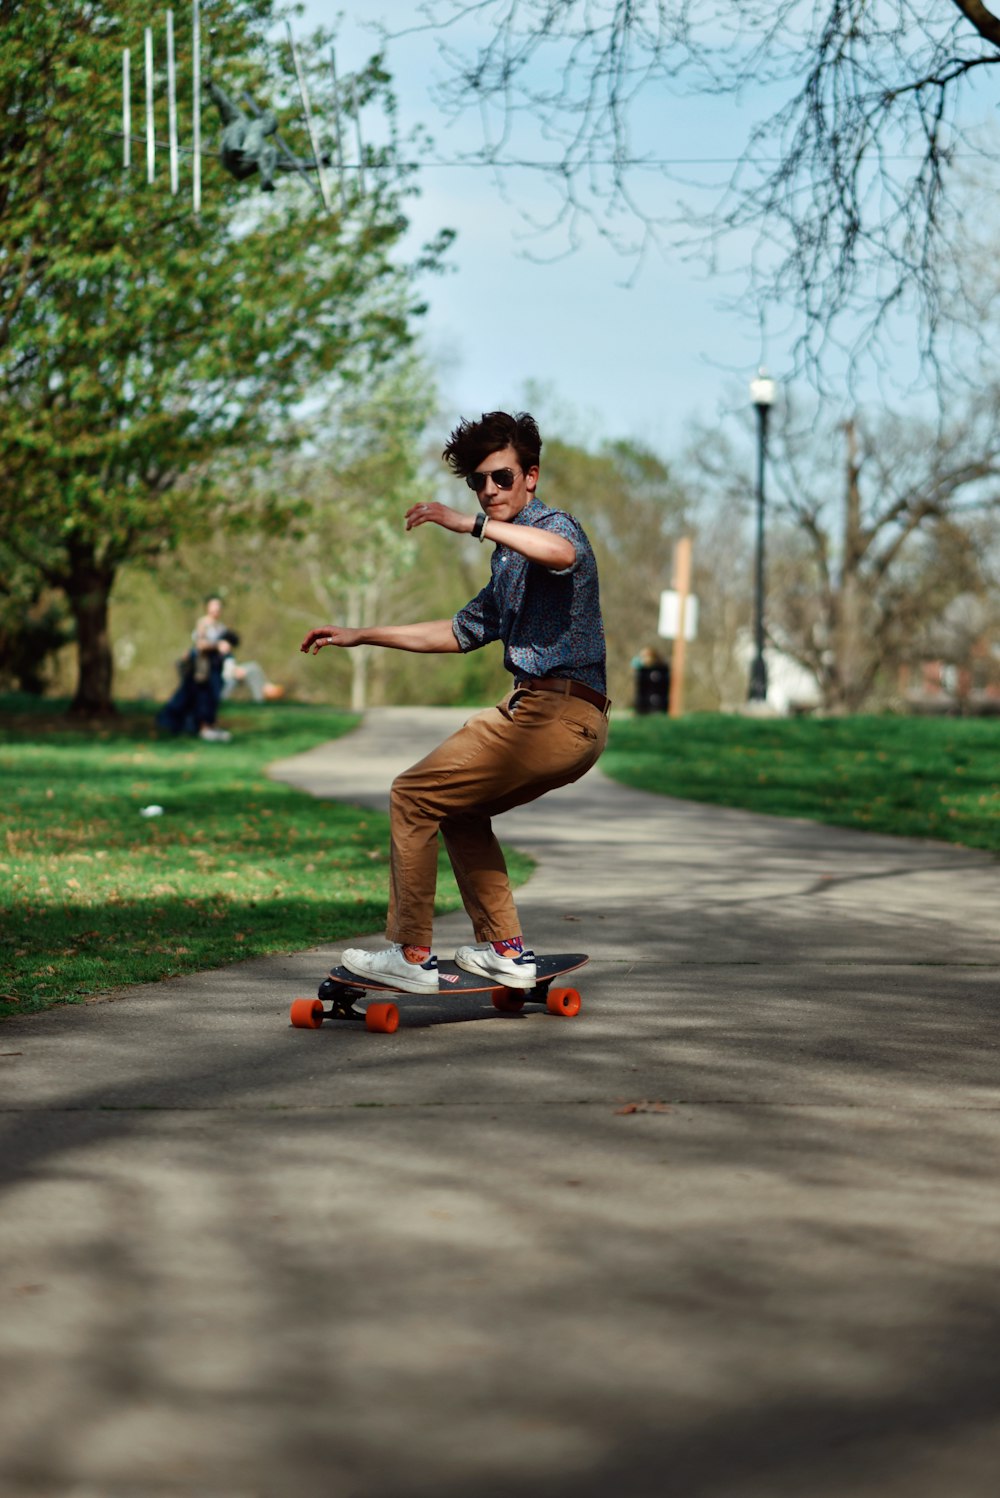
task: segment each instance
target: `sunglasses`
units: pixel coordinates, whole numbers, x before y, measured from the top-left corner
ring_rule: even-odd
[[[466,477],[466,484],[477,494],[483,493],[488,478],[492,479],[496,487],[501,490],[511,490],[515,482],[516,474],[510,467],[501,467],[489,473],[473,472]]]

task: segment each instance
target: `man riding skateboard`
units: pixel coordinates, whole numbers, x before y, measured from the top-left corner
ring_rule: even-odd
[[[384,951],[344,950],[342,965],[355,975],[410,992],[438,991],[437,957],[431,953],[438,833],[442,834],[476,941],[455,951],[455,962],[463,969],[504,987],[531,989],[536,983],[535,957],[525,944],[503,856],[490,819],[581,777],[598,759],[606,744],[610,702],[606,695],[605,644],[595,557],[582,527],[569,513],[548,507],[536,496],[542,441],[532,416],[495,411],[456,426],[442,454],[450,469],[478,495],[482,510],[474,517],[437,502],[415,505],[405,513],[407,531],[428,523],[494,545],[490,582],[451,619],[354,629],[334,625],[310,630],[300,648],[314,655],[327,644],[347,648],[365,644],[424,653],[468,652],[500,639],[513,686],[501,703],[476,715],[420,762],[397,777],[391,788],[390,892],[386,934],[391,946]]]

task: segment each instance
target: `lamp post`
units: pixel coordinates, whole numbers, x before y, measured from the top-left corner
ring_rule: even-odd
[[[751,667],[748,696],[750,702],[765,702],[767,695],[767,670],[764,658],[764,550],[765,474],[768,416],[776,394],[776,385],[761,366],[756,377],[750,383],[750,393],[758,419],[757,512],[756,560],[755,565],[755,616],[754,620],[755,652]]]

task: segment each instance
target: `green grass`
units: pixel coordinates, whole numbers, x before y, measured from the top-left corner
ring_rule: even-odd
[[[381,929],[386,914],[388,817],[316,799],[266,778],[267,764],[348,732],[356,720],[346,713],[291,705],[226,708],[224,720],[235,736],[226,746],[164,737],[154,728],[152,706],[133,705],[111,724],[92,730],[66,721],[63,705],[10,696],[0,699],[0,775],[4,788],[0,860],[0,1017],[31,1012],[101,991]],[[443,857],[436,910],[441,914],[461,905],[449,865]],[[508,853],[511,877],[522,882],[533,865],[525,856]],[[163,816],[145,820],[139,810],[153,803],[165,807]]]
[[[927,719],[863,716],[833,719],[760,720],[736,715],[695,714],[676,720],[652,716],[614,721],[602,767],[608,775],[630,786],[660,794],[883,833],[941,840],[1000,852],[1000,719]]]

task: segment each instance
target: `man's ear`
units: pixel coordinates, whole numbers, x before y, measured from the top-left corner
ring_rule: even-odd
[[[539,477],[539,467],[534,465],[525,472],[526,489],[533,493],[536,489]]]

